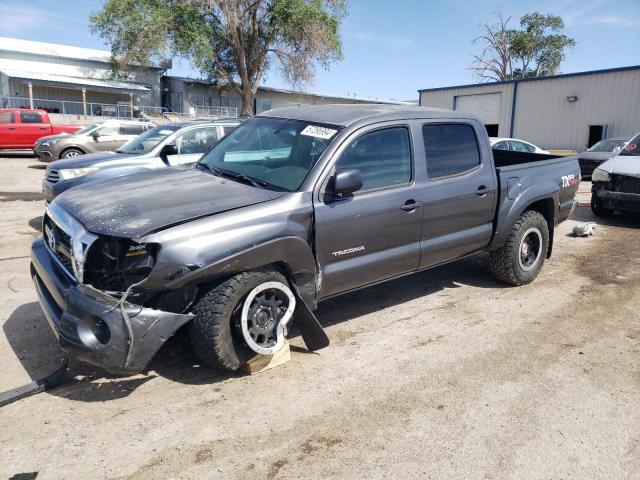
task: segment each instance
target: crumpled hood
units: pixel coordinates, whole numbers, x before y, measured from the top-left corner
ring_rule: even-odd
[[[604,161],[612,157],[614,152],[590,152],[586,151],[578,155],[579,159],[587,160]]]
[[[54,202],[78,220],[92,233],[127,238],[135,238],[163,228],[197,218],[272,200],[281,197],[283,193],[251,186],[194,169],[166,168],[115,179],[93,182],[70,189],[56,198]]]
[[[50,163],[48,168],[54,170],[89,167],[96,165],[106,161],[129,158],[137,155],[123,154],[112,152],[97,152],[99,153],[87,154],[65,159],[58,160]]]
[[[616,156],[601,164],[598,168],[612,174],[624,175],[638,177],[640,178],[640,156]]]

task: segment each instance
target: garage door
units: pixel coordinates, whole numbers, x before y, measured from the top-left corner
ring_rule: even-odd
[[[455,110],[473,114],[479,117],[484,124],[500,124],[501,98],[501,93],[491,93],[489,94],[455,96]]]

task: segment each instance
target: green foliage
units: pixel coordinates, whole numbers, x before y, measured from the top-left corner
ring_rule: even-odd
[[[316,64],[328,68],[331,63],[342,59],[339,27],[346,13],[346,0],[107,0],[102,10],[91,16],[91,30],[111,42],[116,67],[123,68],[129,63],[147,64],[176,55],[189,59],[195,68],[215,83],[235,89],[242,97],[244,114],[248,114],[256,91],[265,71],[270,65],[277,64],[285,77],[293,84],[300,84],[313,79],[313,71]]]
[[[565,56],[566,50],[575,46],[574,40],[560,33],[564,26],[562,18],[558,16],[534,12],[523,15],[520,20],[520,29],[508,29],[509,18],[505,20],[500,13],[496,14],[497,22],[492,25],[487,24],[483,26],[485,33],[475,40],[483,43],[483,52],[479,55],[474,55],[474,61],[470,67],[483,80],[505,80],[552,75],[559,72],[560,65]]]

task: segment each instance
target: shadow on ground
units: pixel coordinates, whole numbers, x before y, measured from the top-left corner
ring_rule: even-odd
[[[638,214],[615,212],[613,215],[605,217],[596,217],[592,212],[590,206],[579,206],[574,212],[571,219],[580,222],[594,222],[599,225],[629,228],[640,228],[640,215]]]
[[[321,303],[316,314],[323,326],[327,327],[447,289],[457,288],[461,285],[469,285],[479,288],[505,288],[505,286],[492,278],[487,268],[486,255],[480,254],[427,271],[407,276],[358,291]],[[68,376],[69,380],[66,384],[48,393],[79,401],[106,401],[126,397],[139,386],[158,375],[177,382],[187,384],[213,384],[244,374],[240,373],[220,373],[203,366],[190,350],[186,329],[182,329],[159,352],[149,366],[149,372],[146,376],[120,377],[110,375],[70,359]],[[58,349],[57,342],[44,317],[37,302],[31,302],[16,309],[4,324],[4,334],[25,370],[34,381],[56,370],[65,355]],[[295,337],[299,334],[293,329],[290,336]],[[307,351],[294,347],[296,351]]]

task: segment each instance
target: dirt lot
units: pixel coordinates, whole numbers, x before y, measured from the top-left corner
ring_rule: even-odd
[[[580,240],[566,236],[576,222],[570,221],[559,227],[553,256],[534,285],[509,289],[491,279],[483,255],[342,297],[321,305],[318,314],[333,344],[316,354],[307,354],[300,339],[294,337],[291,363],[255,376],[221,376],[202,367],[176,341],[155,359],[147,375],[111,379],[72,362],[69,382],[61,388],[0,408],[0,477],[51,479],[74,478],[268,478],[640,478],[640,221],[615,217],[598,227],[595,237]],[[43,165],[28,157],[0,158],[0,340],[0,391],[22,385],[55,369],[62,357],[37,303],[28,272],[30,241],[36,236],[43,209],[39,188]],[[589,208],[578,208],[575,221],[593,221]]]

